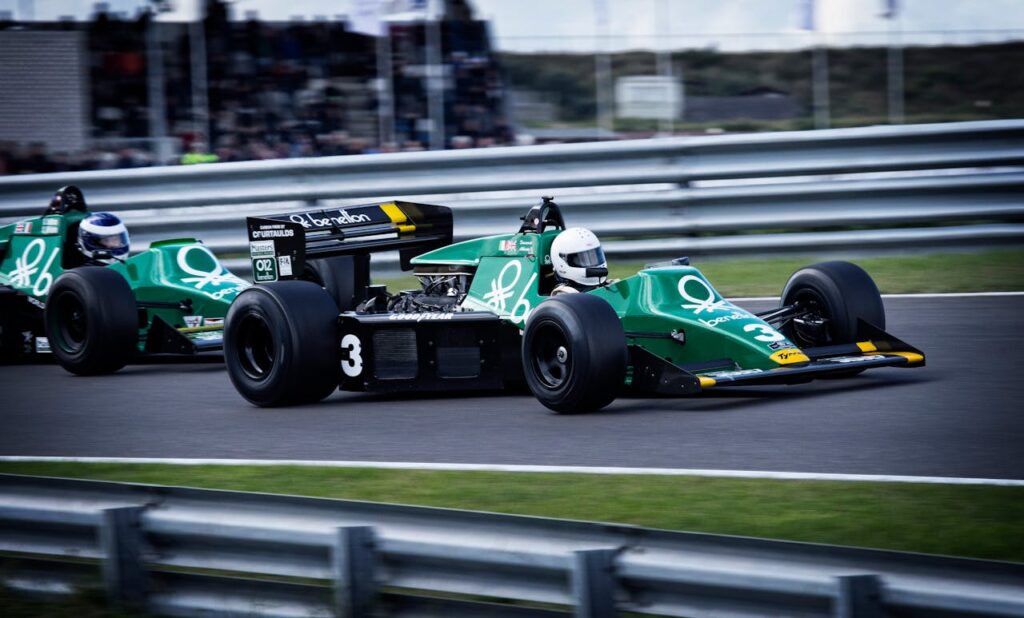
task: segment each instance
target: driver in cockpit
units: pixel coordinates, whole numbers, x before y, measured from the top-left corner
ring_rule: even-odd
[[[552,292],[552,296],[564,293],[586,292],[606,282],[608,272],[607,261],[599,240],[593,232],[584,228],[570,228],[561,232],[552,242],[550,257],[557,280],[557,284]]]

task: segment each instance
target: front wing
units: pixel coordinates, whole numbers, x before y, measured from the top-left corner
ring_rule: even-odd
[[[883,367],[925,367],[925,356],[922,352],[879,328],[862,321],[859,325],[858,343],[803,349],[803,353],[809,358],[810,362],[781,366],[772,369],[744,368],[732,363],[733,367],[709,369],[674,365],[637,346],[630,346],[633,369],[631,384],[634,390],[669,395],[695,394],[711,388],[731,386],[773,385],[805,383],[817,378],[847,375],[861,370]],[[725,365],[732,362],[724,358]]]
[[[919,367],[925,364],[925,355],[915,352],[866,352],[858,349],[847,354],[822,358],[797,366],[787,366],[769,370],[751,369],[709,373],[696,376],[701,390],[716,387],[735,385],[793,384],[804,382],[817,378],[843,374],[855,370],[883,367]],[[858,343],[870,349],[871,342]]]

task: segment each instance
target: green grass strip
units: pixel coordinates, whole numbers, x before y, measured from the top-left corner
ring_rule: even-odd
[[[968,253],[954,253],[857,258],[849,258],[871,274],[882,293],[930,293],[1016,291],[1024,290],[1024,250],[1010,249]],[[693,258],[691,263],[705,274],[720,293],[727,297],[779,295],[788,277],[800,267],[823,260],[805,257],[781,257],[748,259],[715,259]],[[613,257],[609,263],[611,278],[626,278],[644,267],[644,261],[617,262]],[[387,284],[392,292],[403,289],[415,289],[420,287],[413,276],[381,278],[379,282]]]
[[[160,484],[388,502],[630,524],[649,527],[846,545],[1024,562],[1024,488],[984,486],[860,482],[764,480],[664,476],[398,470],[326,467],[47,463],[4,463],[0,463],[0,472]]]

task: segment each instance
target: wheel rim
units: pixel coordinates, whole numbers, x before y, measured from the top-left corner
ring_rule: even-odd
[[[75,354],[80,352],[86,344],[88,333],[88,323],[84,306],[81,299],[75,294],[66,291],[55,299],[57,326],[57,331],[59,338],[58,344],[66,353]]]
[[[561,327],[551,321],[537,325],[533,340],[536,342],[531,355],[531,362],[535,375],[546,388],[553,390],[559,389],[571,376],[573,364],[572,351],[567,338]]]
[[[239,334],[237,352],[238,361],[244,373],[252,380],[261,381],[267,378],[274,364],[274,351],[273,338],[267,322],[262,316],[255,314],[249,314],[243,318],[238,327]]]
[[[799,347],[811,347],[827,345],[832,341],[831,324],[832,317],[827,309],[827,305],[822,297],[814,290],[804,289],[796,294],[795,303],[806,311],[802,316],[791,321],[795,341]]]

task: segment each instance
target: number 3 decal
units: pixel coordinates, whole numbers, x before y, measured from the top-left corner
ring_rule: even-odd
[[[341,341],[341,349],[347,352],[347,358],[341,361],[341,367],[345,375],[351,377],[358,377],[362,372],[361,343],[358,337],[353,334],[346,334]]]
[[[754,339],[764,342],[773,342],[783,340],[784,336],[769,326],[762,324],[751,323],[753,324],[748,324],[742,329],[746,332],[760,331],[761,334],[755,336]]]

